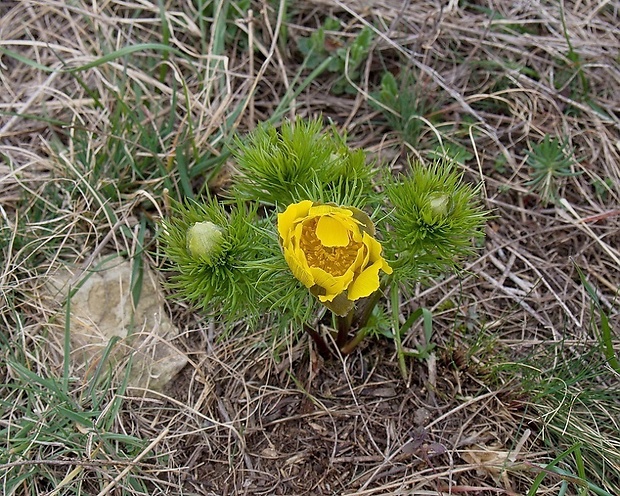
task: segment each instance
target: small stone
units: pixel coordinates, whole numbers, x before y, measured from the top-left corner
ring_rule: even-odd
[[[427,424],[431,418],[431,412],[425,408],[421,407],[416,410],[414,416],[414,421],[415,425],[419,426],[423,426]]]
[[[116,368],[126,364],[129,356],[133,355],[128,381],[129,386],[159,391],[187,364],[187,356],[176,347],[173,340],[180,334],[165,312],[164,298],[155,275],[144,266],[141,290],[138,305],[134,308],[131,293],[132,264],[128,261],[118,258],[100,265],[76,279],[74,274],[67,269],[62,269],[49,278],[46,287],[49,297],[63,306],[58,317],[64,319],[64,305],[69,291],[79,286],[70,303],[70,354],[76,374],[85,377],[93,373],[101,360],[110,340],[115,337],[120,338],[108,359],[111,366]],[[61,343],[64,338],[64,325],[54,325],[49,327],[55,330]],[[124,368],[119,368],[118,373],[124,373]]]

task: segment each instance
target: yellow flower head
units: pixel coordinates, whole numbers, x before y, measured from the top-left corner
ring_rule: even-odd
[[[294,275],[298,279],[324,304],[338,315],[346,315],[354,305],[354,301],[370,295],[379,288],[379,271],[382,270],[389,275],[393,270],[381,256],[382,247],[374,237],[374,225],[365,213],[353,207],[340,207],[329,204],[315,204],[309,200],[289,205],[284,212],[278,215],[278,227],[285,259]]]

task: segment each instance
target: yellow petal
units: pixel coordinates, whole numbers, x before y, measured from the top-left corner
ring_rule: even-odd
[[[351,284],[348,289],[348,298],[353,301],[363,297],[368,296],[378,289],[380,284],[379,279],[379,271],[382,267],[382,260],[379,260],[365,269]]]
[[[348,270],[350,270],[358,274],[362,269],[368,265],[368,252],[369,252],[368,248],[363,246],[357,252],[355,260],[351,265]]]
[[[333,247],[346,246],[349,242],[349,232],[345,225],[336,217],[328,216],[326,215],[319,218],[316,228],[316,235],[324,247]]]
[[[392,274],[393,270],[386,261],[383,258],[381,259],[382,263],[382,270],[387,274]]]
[[[294,276],[308,288],[312,287],[315,284],[312,275],[307,267],[307,263],[304,264],[305,258],[300,258],[292,249],[284,249],[284,257]]]
[[[284,238],[283,242],[283,246],[286,246],[287,241],[293,244],[298,247],[300,243],[303,230],[303,223],[299,222],[293,225],[294,226],[289,233],[290,235],[289,239]]]
[[[350,209],[328,204],[318,204],[309,209],[308,216],[321,216],[329,214],[336,214],[341,215],[344,217],[352,217],[353,213]]]
[[[288,239],[288,235],[292,230],[296,220],[305,218],[310,210],[313,202],[310,200],[304,200],[304,201],[294,204],[289,205],[283,213],[278,214],[278,218],[277,222],[278,226],[278,230],[280,237],[284,240]]]
[[[325,294],[318,297],[322,301],[331,301],[336,296],[344,292],[353,278],[353,273],[348,270],[344,275],[335,277],[318,267],[310,267],[309,269],[315,283],[317,285],[325,290]]]
[[[375,239],[365,234],[364,237],[364,244],[368,247],[369,253],[368,259],[370,263],[374,263],[381,260],[381,268],[386,274],[390,274],[393,272],[391,267],[388,264],[381,256],[382,248],[380,243]]]
[[[381,258],[381,254],[382,248],[380,243],[374,238],[365,233],[364,234],[363,239],[363,243],[368,247],[369,253],[369,258],[370,262],[374,262],[380,258]]]
[[[338,218],[345,228],[352,233],[352,237],[354,241],[358,242],[362,241],[362,232],[361,226],[358,220],[353,217],[345,216],[338,216]]]

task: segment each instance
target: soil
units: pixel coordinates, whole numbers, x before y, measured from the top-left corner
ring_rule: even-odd
[[[384,340],[374,340],[344,359],[337,357],[324,360],[316,355],[310,342],[304,335],[292,351],[293,361],[286,359],[277,364],[267,357],[257,361],[241,375],[225,365],[231,358],[224,355],[214,360],[205,355],[203,373],[208,377],[207,386],[195,380],[189,367],[170,387],[170,394],[183,404],[192,400],[183,394],[193,389],[192,397],[200,396],[200,389],[211,388],[206,411],[212,425],[204,430],[204,438],[193,443],[176,460],[186,467],[185,484],[200,494],[294,494],[298,495],[363,494],[363,490],[382,489],[393,494],[419,486],[445,492],[463,487],[487,488],[491,495],[519,484],[514,478],[500,475],[501,467],[493,473],[476,466],[474,458],[461,458],[462,451],[505,456],[514,447],[516,433],[513,428],[525,405],[508,390],[498,389],[481,396],[481,385],[489,382],[488,372],[467,358],[467,350],[459,349],[443,353],[434,361],[411,361],[410,375],[405,382],[400,375],[393,347]],[[505,429],[497,416],[506,416]]]

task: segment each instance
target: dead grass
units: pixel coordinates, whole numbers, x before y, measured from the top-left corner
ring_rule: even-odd
[[[434,315],[439,353],[426,362],[411,361],[408,381],[401,380],[392,347],[387,341],[374,342],[345,360],[321,361],[306,338],[266,348],[268,329],[220,342],[216,327],[176,301],[171,310],[191,362],[164,394],[143,400],[139,391],[127,391],[109,429],[145,440],[144,450],[125,460],[96,458],[90,450],[70,454],[43,448],[31,459],[12,459],[2,447],[3,485],[17,462],[63,480],[75,466],[83,469],[76,494],[142,494],[127,484],[126,471],[135,474],[153,494],[526,494],[539,470],[579,438],[580,410],[562,402],[550,413],[542,385],[529,390],[543,394],[533,403],[521,382],[527,374],[515,364],[524,360],[540,365],[540,377],[591,352],[598,345],[596,313],[574,267],[579,266],[597,288],[601,306],[617,330],[620,277],[620,135],[618,2],[457,2],[345,1],[288,2],[286,16],[281,2],[252,2],[252,13],[215,3],[201,20],[194,2],[166,1],[164,14],[156,2],[23,0],[0,4],[0,153],[0,243],[4,258],[0,273],[3,360],[18,357],[40,375],[61,375],[63,352],[45,347],[46,328],[54,311],[41,303],[38,291],[48,273],[66,262],[88,269],[98,253],[136,253],[135,234],[141,218],[154,219],[165,209],[164,188],[175,198],[226,187],[227,153],[223,146],[236,131],[246,131],[280,111],[282,116],[322,114],[384,165],[400,171],[407,153],[424,158],[435,136],[466,149],[472,157],[464,162],[472,181],[484,181],[487,204],[495,213],[483,251],[461,278],[449,277],[419,291],[403,304],[429,307]],[[338,75],[326,72],[309,82],[297,77],[303,62],[295,41],[317,30],[327,14],[341,19],[341,31],[328,33],[333,49],[349,42],[364,25],[372,28],[375,40],[351,94],[333,95],[328,89]],[[398,74],[408,65],[415,76],[415,86],[433,103],[417,143],[404,143],[386,125],[382,113],[370,105],[385,70]],[[561,202],[546,204],[528,188],[527,152],[547,134],[567,138],[574,153],[573,175],[557,180]],[[618,410],[593,401],[582,405],[612,460],[619,465]],[[618,465],[588,479],[612,492],[620,486]],[[42,476],[18,487],[16,494],[56,494]],[[589,391],[618,394],[611,374],[588,381]],[[537,494],[556,494],[562,478],[549,474]],[[149,46],[102,61],[105,55],[147,42],[170,47]],[[551,423],[562,405],[568,408],[564,432]],[[6,428],[20,416],[4,406],[0,424]],[[149,231],[150,265],[161,265]],[[14,370],[1,372],[6,391],[16,378]],[[408,335],[404,346],[415,348],[419,330]],[[93,65],[75,72],[66,69]]]

